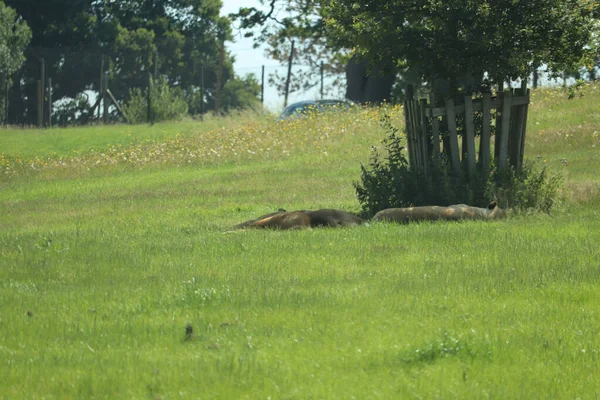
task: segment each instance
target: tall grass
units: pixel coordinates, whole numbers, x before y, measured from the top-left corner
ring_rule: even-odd
[[[245,231],[225,234],[233,224],[283,206],[288,209],[329,207],[358,210],[351,181],[359,178],[359,163],[369,160],[369,148],[384,137],[377,118],[386,110],[363,109],[288,123],[247,119],[216,130],[197,123],[185,135],[175,136],[181,125],[163,125],[168,136],[143,144],[123,144],[120,151],[165,151],[142,163],[98,157],[116,144],[105,140],[122,127],[98,129],[99,141],[75,155],[52,156],[46,144],[32,142],[27,132],[13,136],[19,144],[5,151],[0,199],[0,398],[416,398],[597,398],[600,394],[598,374],[600,307],[600,223],[597,164],[600,126],[588,104],[600,101],[596,88],[590,87],[585,98],[568,101],[558,92],[534,92],[526,155],[566,175],[570,200],[551,215],[514,216],[502,222],[429,223],[401,226],[381,223],[345,229],[319,229],[289,232]],[[205,156],[190,161],[177,155],[178,144]],[[36,169],[30,167],[36,156],[42,161]],[[204,149],[209,146],[220,154],[211,156]],[[401,125],[402,116],[396,108],[395,119]],[[544,104],[557,111],[548,115]],[[18,152],[29,143],[29,153]],[[77,131],[83,138],[89,128]],[[188,324],[194,335],[185,335]]]

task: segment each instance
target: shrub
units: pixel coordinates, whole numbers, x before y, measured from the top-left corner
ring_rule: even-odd
[[[184,116],[189,109],[182,90],[178,88],[172,88],[164,78],[160,78],[155,81],[153,80],[150,94],[151,104],[151,120],[155,122],[178,119]],[[123,107],[125,114],[131,123],[135,123],[148,122],[148,88],[143,90],[139,88],[134,88],[129,91],[129,100]]]
[[[371,218],[375,213],[385,208],[436,205],[444,206],[462,203],[482,207],[487,206],[491,200],[496,200],[501,207],[514,209],[518,211],[535,210],[549,213],[554,204],[562,184],[561,176],[549,175],[544,167],[540,172],[533,163],[526,163],[519,172],[509,167],[501,174],[493,166],[486,177],[479,174],[469,177],[465,170],[461,179],[453,174],[448,160],[442,155],[439,161],[430,164],[430,174],[426,175],[418,170],[411,170],[398,131],[390,122],[390,118],[386,114],[380,122],[382,126],[388,133],[383,142],[386,154],[382,156],[374,147],[368,168],[361,164],[361,182],[353,183],[362,209],[362,217]]]

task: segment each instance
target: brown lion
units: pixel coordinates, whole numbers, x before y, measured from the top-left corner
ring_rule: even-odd
[[[376,221],[388,221],[402,223],[408,223],[412,221],[429,221],[446,220],[450,221],[467,220],[482,220],[501,219],[505,217],[505,211],[497,206],[497,202],[491,202],[487,208],[483,208],[468,206],[464,204],[452,205],[447,207],[433,206],[429,206],[402,208],[392,208],[383,210],[377,213],[372,220]]]
[[[314,210],[316,211],[306,210],[290,211],[280,210],[280,211],[264,215],[258,218],[244,222],[233,227],[235,229],[253,228],[288,229],[301,229],[311,227],[338,227],[355,225],[364,223],[364,220],[354,214],[340,210],[328,209]]]

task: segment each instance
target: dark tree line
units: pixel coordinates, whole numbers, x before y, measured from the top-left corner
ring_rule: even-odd
[[[99,92],[101,69],[109,74],[110,89],[120,101],[128,101],[131,89],[147,87],[148,75],[156,73],[172,87],[178,88],[188,104],[189,113],[195,114],[215,108],[215,101],[220,48],[231,35],[230,20],[220,16],[221,1],[217,0],[4,0],[6,5],[14,9],[28,25],[32,33],[31,41],[25,53],[26,60],[21,69],[13,76],[9,102],[9,124],[34,124],[37,117],[36,105],[37,81],[41,75],[42,58],[44,60],[46,76],[52,78],[53,99],[76,98],[81,110],[91,105],[83,93],[88,90]],[[222,86],[249,93],[224,93],[235,101],[256,103],[258,92],[254,81],[248,77],[240,82],[252,82],[251,86],[228,83],[236,80],[233,71],[233,58],[226,51],[223,58]],[[251,104],[232,103],[226,105],[243,107]],[[202,79],[205,89],[201,95]]]

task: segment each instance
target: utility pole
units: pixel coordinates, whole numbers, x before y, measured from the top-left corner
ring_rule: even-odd
[[[8,118],[9,104],[9,82],[8,77],[5,77],[5,97],[4,108],[5,106],[4,121],[5,125],[8,125],[9,117]]]
[[[265,67],[266,66],[262,65],[261,80],[261,103],[264,104],[264,79]]]
[[[151,102],[152,80],[152,76],[150,72],[148,70],[148,77],[147,98],[147,119],[148,123],[153,124],[151,108]]]
[[[200,106],[201,114],[204,114],[204,88],[205,90],[204,83],[204,64],[202,64],[201,67],[201,82],[200,93],[201,101]]]
[[[43,124],[43,93],[41,84],[41,80],[37,80],[37,102],[38,116],[38,120],[37,122],[38,128],[42,128]]]
[[[106,124],[108,123],[109,111],[110,102],[106,92],[107,92],[108,88],[108,71],[105,71],[103,83],[103,123]]]
[[[221,44],[219,50],[218,70],[217,77],[216,99],[215,100],[215,112],[218,113],[220,109],[221,98],[222,92],[222,77],[223,73],[224,51],[224,41],[221,41]]]
[[[99,99],[100,103],[103,100],[104,96],[104,75],[105,59],[105,55],[103,54],[101,58],[100,78]],[[99,102],[98,104],[98,120],[100,120],[101,116],[101,107]]]
[[[324,97],[324,65],[323,61],[321,61],[320,68],[320,77],[321,81],[319,82],[321,83],[320,90],[320,95],[322,100]]]
[[[286,83],[285,90],[284,104],[284,108],[287,107],[289,91],[289,87],[291,76],[291,71],[293,59],[294,51],[294,46],[295,42],[293,39],[291,43],[291,48],[289,57],[288,68]]]
[[[52,101],[52,79],[48,77],[48,128],[52,128],[52,115],[53,111],[52,106],[53,108]]]
[[[40,116],[41,122],[40,127],[42,127],[44,123],[44,112],[43,110],[45,102],[45,87],[46,89],[45,83],[46,77],[45,64],[45,60],[42,56],[41,61],[41,76],[40,81],[41,89]]]

